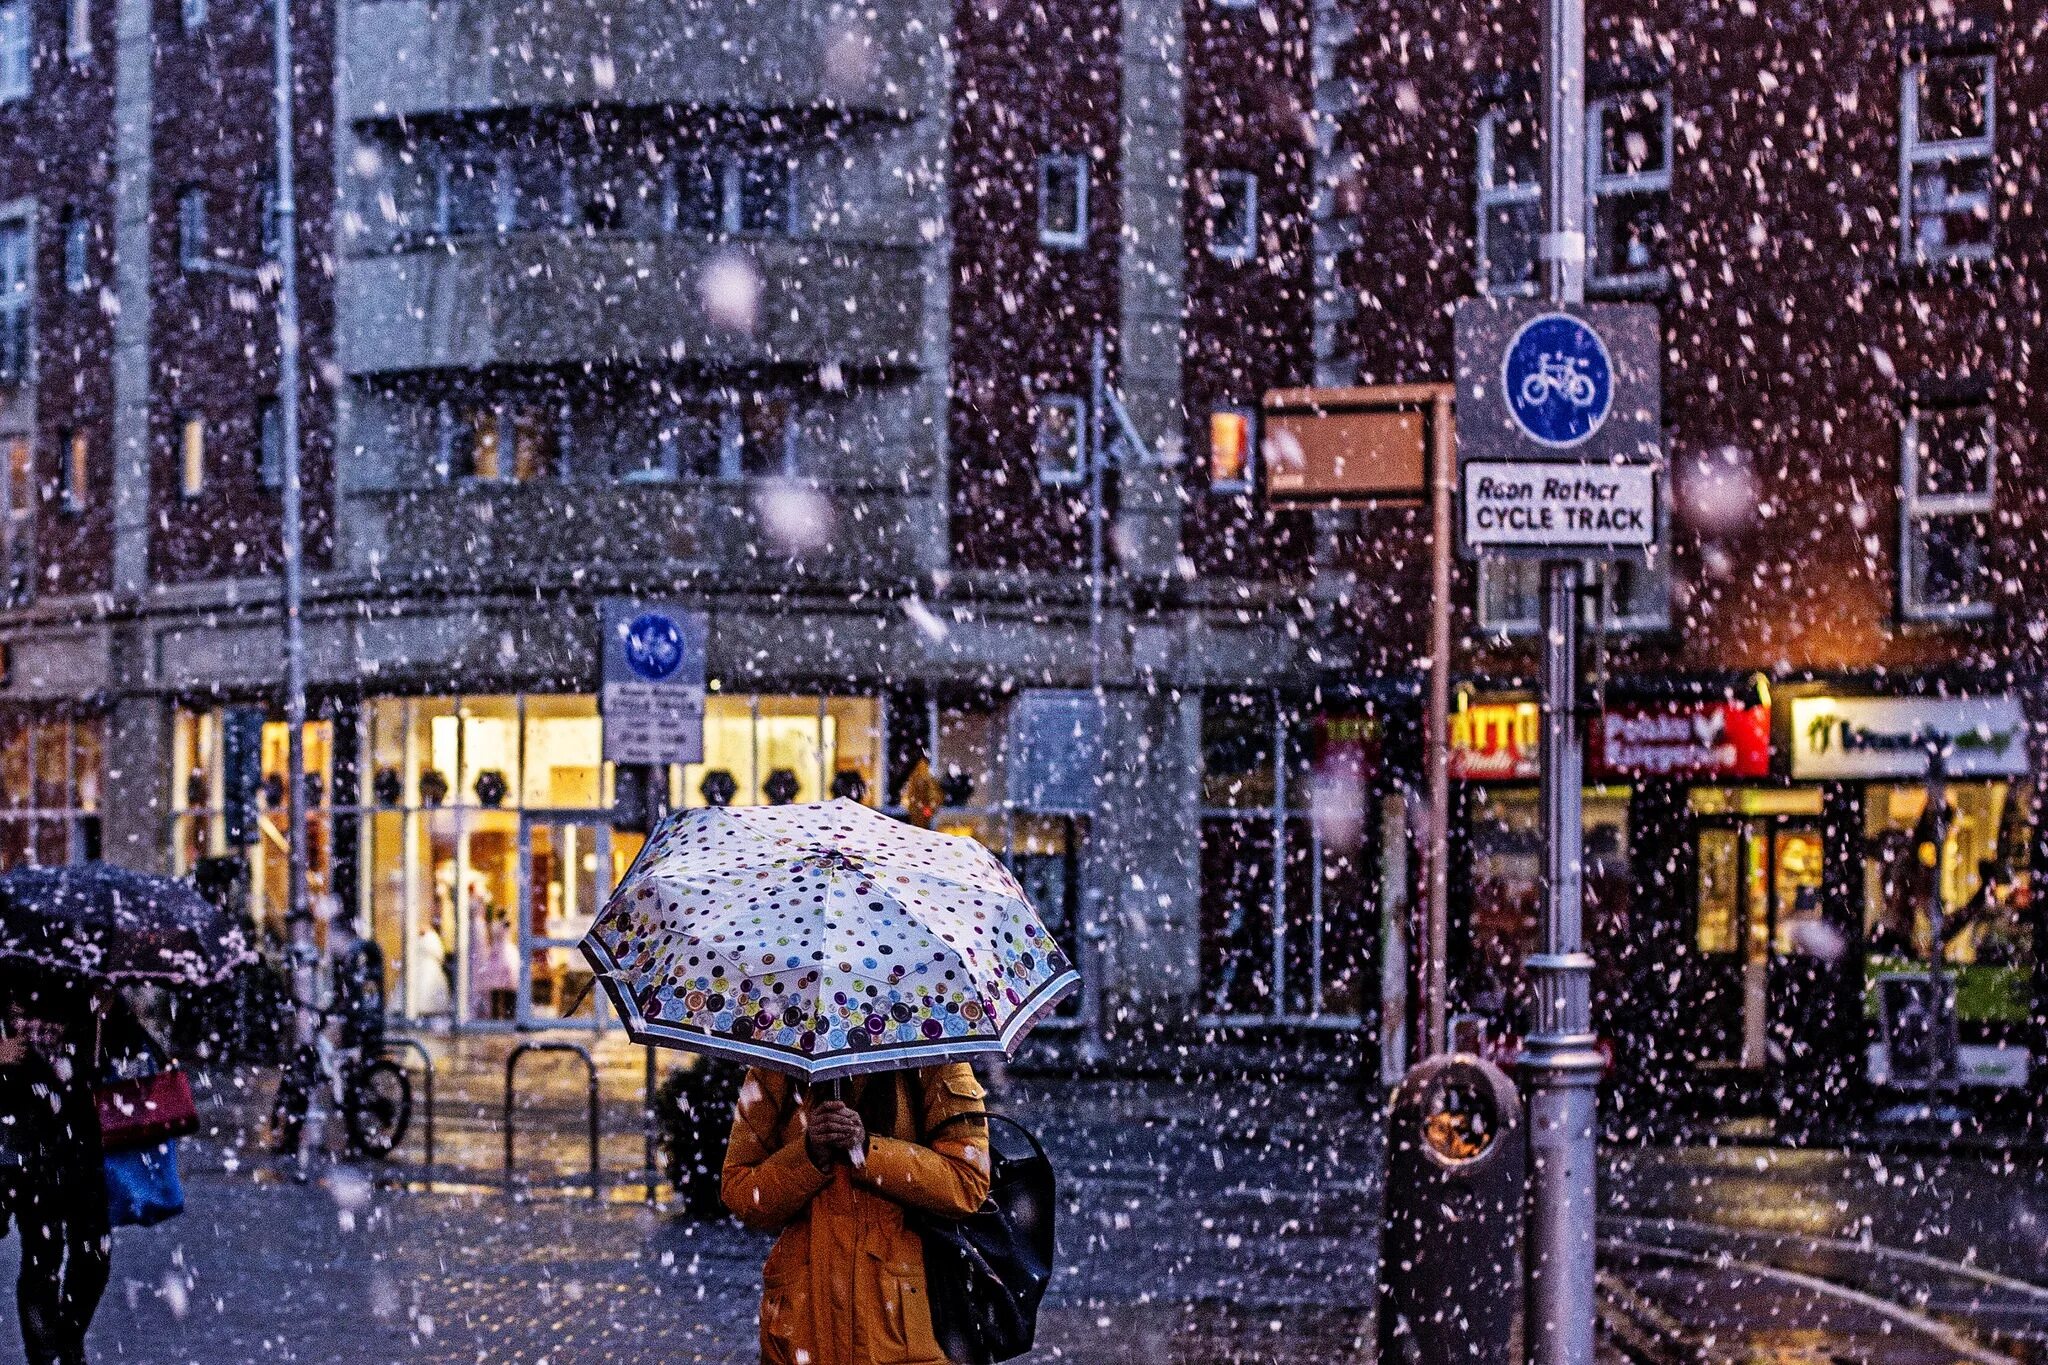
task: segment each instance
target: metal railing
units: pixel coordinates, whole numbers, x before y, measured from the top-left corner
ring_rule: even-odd
[[[586,1071],[588,1087],[588,1141],[589,1157],[588,1182],[593,1200],[602,1197],[602,1179],[600,1171],[600,1104],[598,1071],[592,1054],[582,1045],[568,1042],[535,1041],[521,1043],[512,1049],[506,1058],[503,1107],[504,1143],[504,1177],[508,1188],[513,1185],[515,1154],[515,1085],[518,1062],[531,1053],[572,1053],[581,1059]]]
[[[436,1148],[435,1133],[435,1109],[436,1071],[432,1055],[422,1043],[410,1037],[386,1037],[382,1051],[387,1052],[401,1048],[407,1049],[419,1059],[423,1074],[423,1119],[422,1134],[425,1189],[431,1193],[434,1181]]]

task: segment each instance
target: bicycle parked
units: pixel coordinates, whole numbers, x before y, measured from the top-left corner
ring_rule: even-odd
[[[282,1155],[297,1155],[315,1088],[325,1085],[333,1108],[342,1115],[351,1151],[382,1159],[398,1146],[410,1125],[412,1100],[410,1080],[402,1066],[385,1055],[382,953],[374,941],[355,937],[344,921],[336,920],[341,936],[353,940],[335,954],[333,1002],[325,1008],[295,1000],[293,1004],[315,1016],[310,1041],[295,1048],[282,1073],[270,1120],[273,1150]],[[330,1038],[327,1023],[340,1020],[340,1041]]]

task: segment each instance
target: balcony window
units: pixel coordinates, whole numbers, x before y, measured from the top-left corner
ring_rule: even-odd
[[[284,460],[282,414],[275,398],[266,398],[260,403],[258,411],[258,447],[257,470],[258,482],[264,489],[279,490],[284,486]]]
[[[1209,486],[1212,493],[1248,493],[1253,485],[1253,463],[1255,416],[1249,408],[1219,408],[1209,415]]]
[[[1258,185],[1256,176],[1243,171],[1222,171],[1214,174],[1207,198],[1210,253],[1219,260],[1246,261],[1257,258],[1259,243]]]
[[[745,474],[755,476],[787,476],[794,472],[793,445],[794,429],[791,406],[788,399],[754,393],[745,397],[740,406],[742,445],[742,463]]]
[[[523,147],[508,159],[508,214],[511,227],[522,231],[536,231],[560,228],[570,219],[565,207],[572,201],[566,168],[555,148],[537,139],[532,145]]]
[[[1081,155],[1060,153],[1041,156],[1038,166],[1038,236],[1041,244],[1060,249],[1076,249],[1086,245],[1089,229],[1089,168],[1087,160]]]
[[[29,323],[33,296],[31,238],[29,223],[24,219],[0,220],[0,384],[19,384],[26,380],[30,368]]]
[[[65,464],[63,490],[63,506],[66,511],[75,514],[85,511],[90,502],[90,440],[84,430],[73,430],[64,434]]]
[[[1908,620],[1954,620],[1986,617],[1993,612],[1991,559],[1995,529],[1997,443],[1995,417],[1987,405],[1911,409],[1903,425],[1901,451],[1901,612]]]
[[[443,231],[447,236],[471,236],[500,232],[507,224],[502,215],[498,158],[490,152],[463,148],[451,154],[443,163],[442,201]]]
[[[747,156],[727,166],[727,230],[745,233],[787,235],[792,232],[794,221],[794,184],[790,163],[779,153],[761,153]]]
[[[205,490],[207,479],[207,433],[204,419],[196,415],[187,415],[181,419],[179,427],[180,473],[180,489],[182,496],[189,499],[198,498]]]
[[[181,267],[189,271],[205,269],[210,264],[208,207],[204,188],[189,185],[180,191],[177,203],[178,248]]]
[[[1076,486],[1087,477],[1087,435],[1086,404],[1081,398],[1069,395],[1044,395],[1037,400],[1034,433],[1034,451],[1040,482],[1048,486]]]
[[[1593,101],[1588,110],[1589,285],[1610,289],[1653,287],[1665,281],[1666,225],[1671,188],[1672,132],[1669,94],[1661,91],[1639,91]]]
[[[64,220],[64,242],[63,265],[65,289],[71,293],[81,293],[90,286],[90,250],[92,230],[91,219],[77,208],[67,211]]]
[[[28,0],[0,0],[0,102],[25,99],[29,96],[31,87],[31,60],[30,9]]]
[[[1993,249],[1993,160],[1995,152],[1995,70],[1992,56],[1938,56],[1908,64],[1903,73],[1901,119],[1902,254],[1910,263],[1929,264],[1990,259]]]
[[[6,437],[4,470],[6,485],[0,494],[4,499],[11,541],[18,541],[19,531],[33,515],[35,504],[35,479],[32,441],[26,436]]]
[[[1479,287],[1494,295],[1533,295],[1537,287],[1536,242],[1542,230],[1543,217],[1538,134],[1535,118],[1527,114],[1496,110],[1483,115],[1479,127],[1476,218]]]

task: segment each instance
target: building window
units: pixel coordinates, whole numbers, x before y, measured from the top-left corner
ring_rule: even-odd
[[[1250,173],[1239,171],[1221,171],[1214,174],[1208,197],[1209,231],[1209,250],[1216,258],[1234,261],[1248,261],[1258,256],[1259,222],[1257,179]]]
[[[30,17],[28,0],[0,0],[0,101],[26,99],[30,93],[31,64]]]
[[[275,183],[267,182],[263,185],[261,211],[261,247],[263,260],[274,263],[281,259],[282,241],[280,231],[282,224],[277,209],[277,197]]]
[[[1903,425],[1901,453],[1901,607],[1908,620],[1945,620],[1982,618],[1993,612],[1991,560],[1993,546],[1997,450],[1995,414],[1985,405],[1911,409]]]
[[[92,12],[92,0],[68,0],[66,7],[66,53],[72,61],[81,61],[91,56],[92,46],[91,28]]]
[[[1993,159],[1995,147],[1995,81],[1993,57],[1983,56],[1939,56],[1908,64],[1903,74],[1901,104],[1902,252],[1910,262],[1922,264],[1989,259],[1993,249]]]
[[[763,153],[748,156],[725,166],[725,230],[743,233],[787,235],[794,231],[794,179],[789,161],[781,154]]]
[[[0,868],[59,865],[101,857],[100,811],[105,723],[95,715],[63,715],[40,709],[15,709],[0,719]]]
[[[1040,483],[1053,486],[1071,486],[1080,484],[1087,475],[1086,434],[1086,405],[1080,397],[1066,395],[1045,395],[1037,399],[1034,433],[1034,451]]]
[[[1222,408],[1211,412],[1209,420],[1209,486],[1213,493],[1246,493],[1252,489],[1255,429],[1255,415],[1246,408]]]
[[[1203,1015],[1220,1020],[1316,1020],[1355,1027],[1378,992],[1371,948],[1380,894],[1394,883],[1371,878],[1373,863],[1401,856],[1407,838],[1397,798],[1377,812],[1371,783],[1384,737],[1381,721],[1362,704],[1320,703],[1271,693],[1243,695],[1209,693],[1202,698],[1198,860],[1201,1005]]]
[[[1038,234],[1041,244],[1064,249],[1085,247],[1089,229],[1089,166],[1084,156],[1072,154],[1050,154],[1040,158],[1038,166]]]
[[[33,295],[31,271],[32,257],[29,224],[24,219],[0,220],[0,383],[20,384],[28,377],[30,356],[30,315]]]
[[[82,430],[71,430],[64,437],[65,463],[63,493],[63,505],[68,512],[77,513],[85,510],[90,501],[90,443],[88,435]]]
[[[1611,289],[1655,286],[1665,282],[1666,225],[1671,186],[1672,126],[1668,91],[1641,91],[1595,100],[1588,110],[1589,285]]]
[[[442,160],[441,229],[445,236],[486,235],[504,230],[510,222],[500,210],[509,207],[501,203],[500,183],[498,158],[487,150],[463,149]]]
[[[206,195],[203,188],[192,186],[181,190],[178,200],[178,241],[180,264],[187,270],[202,270],[212,264],[208,253],[209,229]]]
[[[19,534],[14,528],[28,521],[35,509],[35,490],[33,444],[28,436],[13,436],[6,439],[4,499],[11,543]]]
[[[90,251],[92,228],[91,219],[80,210],[72,209],[66,215],[64,225],[64,250],[63,263],[65,288],[72,293],[82,292],[90,286]]]
[[[1535,119],[1529,114],[1495,110],[1483,115],[1479,127],[1476,226],[1479,288],[1494,295],[1533,295],[1537,287],[1536,244],[1542,229],[1542,213],[1538,132]]]
[[[180,422],[180,487],[182,495],[187,498],[196,498],[204,492],[206,480],[206,431],[204,419],[195,415],[187,415]]]
[[[180,0],[180,11],[182,26],[187,33],[195,32],[206,23],[208,16],[208,0]]]
[[[257,474],[259,484],[266,489],[280,490],[284,483],[284,459],[282,417],[276,398],[267,398],[260,403],[258,413],[258,435]]]

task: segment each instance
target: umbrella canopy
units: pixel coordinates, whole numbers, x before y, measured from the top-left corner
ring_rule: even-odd
[[[978,843],[902,824],[854,801],[836,800],[816,805],[690,810],[669,816],[649,841],[580,945],[637,1041],[675,1046],[773,1068],[815,1080],[1005,1052],[1080,979],[1005,867]]]
[[[0,960],[28,961],[50,968],[111,980],[158,980],[190,984],[213,984],[253,956],[244,930],[234,917],[205,900],[188,881],[143,874],[97,862],[57,867],[28,867],[0,874]]]

